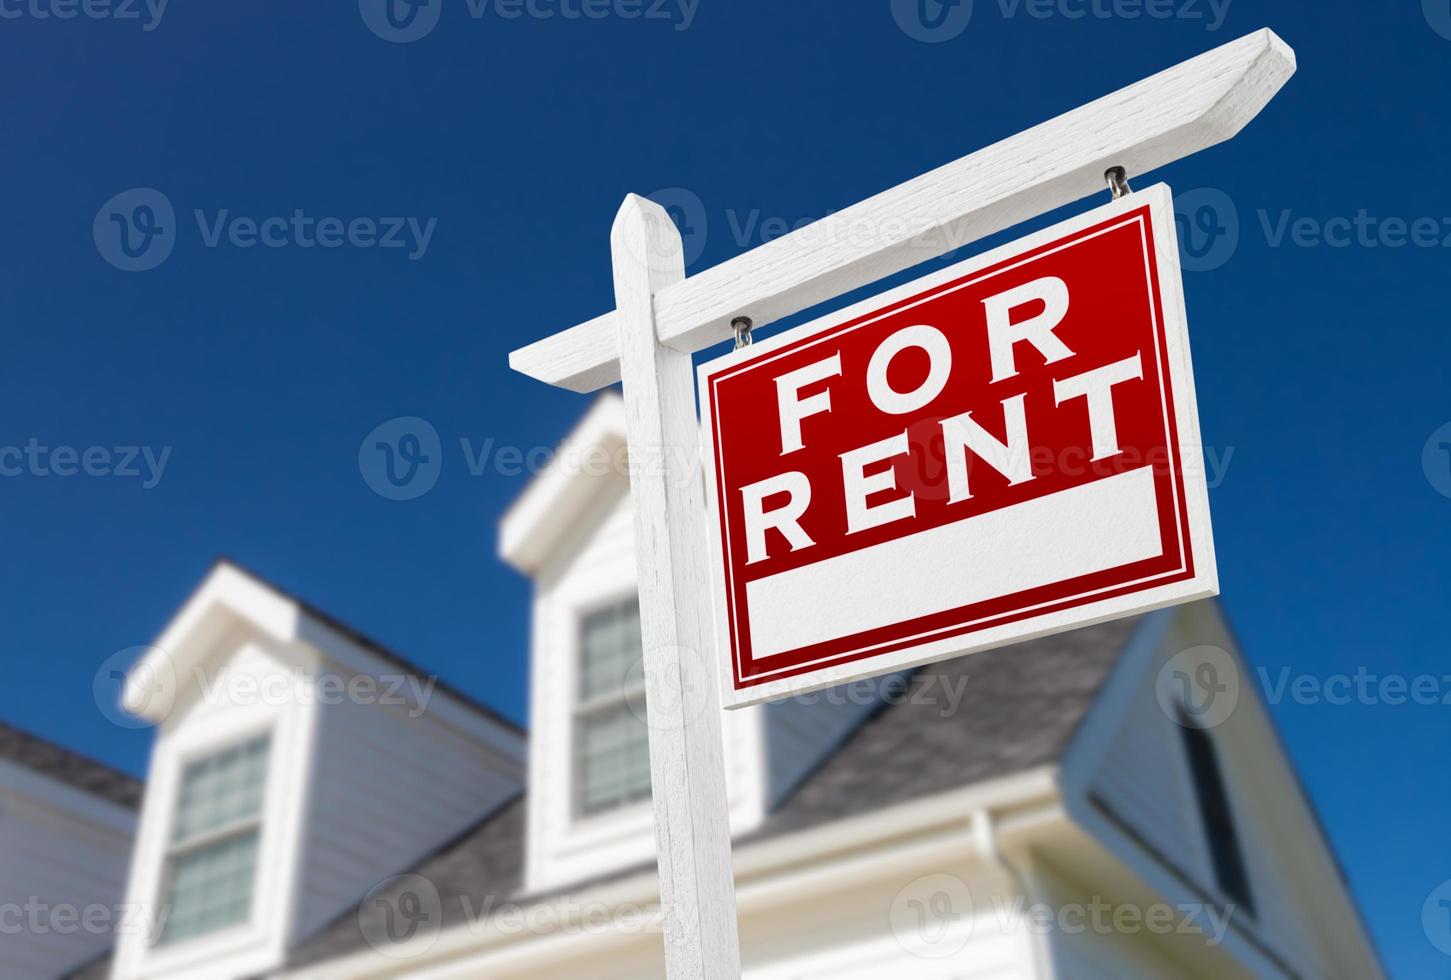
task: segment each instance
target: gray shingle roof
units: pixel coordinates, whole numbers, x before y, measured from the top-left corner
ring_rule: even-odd
[[[135,778],[85,756],[0,722],[0,758],[14,763],[97,797],[130,809],[136,809],[141,798],[142,783]]]
[[[1058,761],[1131,636],[1138,620],[1121,620],[921,668],[912,674],[909,697],[892,699],[861,724],[743,845]],[[440,893],[443,927],[462,924],[468,913],[520,900],[526,805],[522,796],[413,868],[379,869],[379,881],[396,874],[415,874],[430,880]],[[311,965],[366,948],[369,936],[380,937],[387,901],[371,908],[351,909],[294,951],[288,966]],[[611,880],[649,869],[647,864],[616,871]],[[948,687],[962,695],[954,711],[943,692]],[[601,883],[602,879],[574,886],[574,890]]]
[[[769,818],[762,833],[775,836],[1056,762],[1103,685],[1140,620],[1128,618],[919,668],[912,684],[931,700],[915,696],[907,702],[886,706],[866,722]],[[964,693],[955,711],[938,695],[948,684]]]
[[[518,893],[522,885],[526,807],[521,794],[413,868],[394,870],[380,869],[380,885],[394,874],[415,875],[425,878],[437,888],[442,902],[442,927],[465,924],[469,914],[481,914],[481,910],[494,909]],[[405,880],[373,896],[383,900],[350,909],[294,951],[288,966],[310,965],[365,948],[370,940],[387,937],[387,916],[402,905],[397,901],[399,893],[411,887]]]
[[[112,955],[109,951],[93,959],[65,976],[62,980],[109,980],[112,966]]]

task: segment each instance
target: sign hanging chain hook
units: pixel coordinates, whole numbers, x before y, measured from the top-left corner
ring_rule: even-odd
[[[1126,169],[1121,166],[1114,166],[1105,171],[1105,179],[1108,184],[1113,200],[1118,200],[1133,192],[1128,182]]]
[[[732,321],[731,325],[735,332],[735,340],[734,349],[739,350],[750,345],[752,341],[752,332],[753,322],[750,317],[742,316],[737,316]]]

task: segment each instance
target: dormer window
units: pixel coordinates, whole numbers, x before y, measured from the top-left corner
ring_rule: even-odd
[[[641,667],[642,647],[638,598],[632,598],[590,613],[580,623],[577,702],[575,709],[575,809],[578,816],[596,816],[648,798],[651,790],[647,724],[644,717],[645,691]]]
[[[160,940],[164,945],[198,937],[247,921],[250,915],[261,829],[262,810],[270,737],[261,736],[187,764],[183,772],[167,856],[164,905],[169,911]]]
[[[1255,908],[1248,874],[1217,749],[1209,733],[1194,722],[1187,711],[1181,711],[1180,726],[1186,754],[1191,770],[1203,830],[1210,850],[1217,885],[1221,895],[1238,910],[1253,917]]]

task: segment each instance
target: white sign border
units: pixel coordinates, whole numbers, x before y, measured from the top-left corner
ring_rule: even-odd
[[[754,344],[699,365],[697,372],[708,517],[711,591],[721,703],[730,709],[765,703],[826,688],[1212,596],[1219,592],[1172,198],[1170,187],[1160,183]],[[1157,272],[1180,457],[1181,472],[1194,574],[1189,579],[1075,606],[1023,622],[1013,622],[787,678],[760,683],[739,692],[734,686],[726,594],[727,584],[717,496],[716,449],[708,385],[710,376],[809,337],[1138,209],[1148,205],[1154,227]]]

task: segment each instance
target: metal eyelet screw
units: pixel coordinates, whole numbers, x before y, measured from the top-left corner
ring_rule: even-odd
[[[751,318],[743,316],[738,316],[732,320],[731,325],[735,332],[735,342],[734,349],[739,350],[750,345],[752,341],[752,332],[753,322]]]
[[[1125,168],[1121,166],[1115,166],[1109,168],[1105,173],[1105,179],[1110,189],[1113,200],[1117,200],[1133,192],[1129,184]]]

